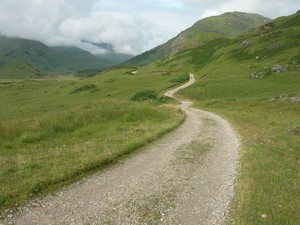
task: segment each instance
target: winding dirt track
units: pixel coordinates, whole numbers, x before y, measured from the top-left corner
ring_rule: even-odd
[[[186,114],[186,120],[179,128],[153,143],[143,152],[129,159],[125,160],[106,170],[98,173],[55,194],[47,197],[30,207],[25,207],[22,213],[11,221],[15,224],[48,224],[162,224],[224,224],[229,204],[234,193],[234,182],[238,161],[238,150],[239,142],[237,136],[231,126],[224,120],[215,114],[188,107],[193,103],[175,98],[181,101],[180,107]],[[190,85],[194,82],[194,76],[190,73],[190,82],[165,94],[173,98],[175,92]]]

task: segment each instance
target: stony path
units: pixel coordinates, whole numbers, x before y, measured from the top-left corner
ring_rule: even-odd
[[[23,212],[10,221],[14,224],[43,224],[47,225],[62,224],[186,224],[223,224],[228,207],[234,192],[234,181],[236,174],[238,159],[238,139],[233,129],[225,120],[214,114],[196,109],[190,108],[191,102],[181,100],[182,104],[180,107],[186,112],[187,116],[185,121],[179,128],[153,143],[143,152],[135,156],[66,188],[57,193],[35,202],[33,206],[24,208]],[[186,87],[195,81],[192,73],[190,82],[165,94],[171,97],[179,89]]]

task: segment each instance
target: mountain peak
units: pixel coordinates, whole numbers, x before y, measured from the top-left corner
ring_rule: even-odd
[[[208,17],[198,21],[189,29],[196,30],[193,32],[215,32],[221,34],[225,36],[233,36],[238,34],[244,31],[252,29],[271,21],[271,19],[260,15],[259,14],[242,12],[235,11],[233,12],[227,12],[221,15],[217,16]]]
[[[224,36],[233,36],[238,34],[244,31],[252,29],[260,26],[271,21],[271,19],[262,16],[258,14],[241,12],[234,11],[236,12],[228,12],[218,16],[214,16],[205,18],[198,21],[191,27],[182,32],[174,38],[170,40],[164,44],[159,46],[132,59],[126,62],[126,64],[130,64],[145,65],[152,62],[162,58],[167,55],[174,54],[183,49],[187,48],[191,48],[197,45],[204,44],[209,41]]]

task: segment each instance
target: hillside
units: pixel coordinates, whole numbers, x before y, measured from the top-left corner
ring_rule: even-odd
[[[237,67],[236,62],[239,66],[247,64],[245,70],[252,75],[256,74],[258,79],[271,75],[270,72],[276,72],[277,70],[273,68],[275,64],[279,64],[286,69],[281,68],[281,73],[283,70],[294,71],[299,69],[299,48],[300,44],[299,39],[299,28],[300,24],[299,17],[299,13],[295,14],[290,16],[280,18],[252,30],[242,33],[234,38],[220,37],[209,40],[204,44],[196,45],[192,48],[186,48],[175,54],[167,56],[164,60],[158,61],[155,65],[159,68],[160,66],[172,68],[175,65],[180,66],[187,62],[192,65],[195,69],[199,69],[207,65],[218,64],[222,65],[228,61]]]
[[[34,77],[58,73],[68,73],[82,70],[91,69],[103,70],[108,67],[119,63],[127,59],[124,55],[115,53],[114,56],[108,55],[100,55],[96,56],[84,50],[74,47],[49,47],[38,41],[29,40],[18,38],[9,38],[4,36],[0,36],[0,78],[25,78]]]
[[[270,19],[257,14],[246,13],[238,12],[232,12],[228,13],[225,13],[219,16],[216,16],[205,18],[197,22],[191,27],[182,32],[177,36],[164,44],[133,58],[123,64],[134,65],[146,65],[164,57],[169,54],[173,55],[181,50],[186,48],[190,48],[204,44],[208,41],[218,38],[221,36],[231,36],[239,34],[243,31],[255,28],[261,25],[271,21]]]

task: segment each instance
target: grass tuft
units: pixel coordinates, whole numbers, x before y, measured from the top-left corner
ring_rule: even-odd
[[[93,84],[87,84],[89,85],[84,85],[84,86],[77,88],[74,90],[70,92],[70,94],[74,94],[76,93],[88,91],[90,92],[94,92],[98,90],[97,86]]]

